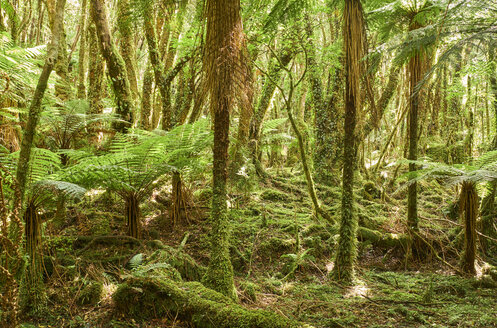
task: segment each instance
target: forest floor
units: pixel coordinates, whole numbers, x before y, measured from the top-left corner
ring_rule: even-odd
[[[391,187],[386,193],[366,181],[360,181],[356,193],[360,226],[378,234],[380,239],[363,237],[359,245],[357,284],[353,288],[340,285],[328,276],[333,267],[333,254],[338,238],[338,228],[313,217],[304,182],[299,172],[284,171],[270,183],[250,187],[244,192],[230,191],[230,215],[233,226],[231,251],[240,303],[247,308],[268,310],[316,327],[497,327],[497,297],[495,280],[483,279],[487,264],[479,258],[479,278],[462,277],[455,273],[462,241],[453,206],[456,191],[443,188],[435,182],[421,184],[420,213],[422,234],[430,244],[422,258],[416,254],[406,263],[404,245],[401,241],[405,228],[405,190]],[[194,280],[200,277],[208,261],[208,220],[209,190],[196,185],[191,196],[200,210],[188,212],[190,220],[172,228],[167,215],[167,203],[161,195],[167,195],[167,190],[154,195],[142,208],[144,219],[143,242],[107,236],[122,235],[124,230],[123,207],[114,197],[104,194],[94,197],[93,201],[69,209],[67,222],[56,228],[49,222],[45,229],[45,280],[48,298],[48,309],[35,320],[26,320],[24,327],[156,327],[189,327],[188,322],[182,322],[173,315],[162,318],[150,318],[144,321],[122,316],[115,311],[112,296],[119,284],[143,263],[152,264],[141,274],[160,268],[161,261],[179,261],[183,279]],[[340,189],[317,184],[318,194],[335,218],[339,219]]]

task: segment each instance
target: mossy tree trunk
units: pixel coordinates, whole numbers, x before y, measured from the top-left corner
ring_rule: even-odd
[[[473,182],[463,181],[460,197],[460,211],[462,216],[464,228],[464,250],[461,261],[461,268],[463,272],[474,275],[476,272],[475,268],[476,250],[476,240],[477,236],[476,231],[476,222],[478,214],[478,195],[476,190],[476,186]]]
[[[338,124],[337,120],[338,116],[334,111],[334,106],[329,106],[325,100],[323,94],[323,89],[320,68],[317,59],[317,53],[313,37],[313,28],[311,18],[307,15],[306,33],[308,37],[308,61],[307,66],[309,70],[308,75],[308,80],[310,87],[310,92],[312,99],[312,105],[314,109],[315,137],[313,156],[315,171],[320,179],[324,182],[330,183],[329,179],[331,172],[335,170],[335,152],[338,139],[336,135],[338,131]],[[340,83],[339,73],[334,83]]]
[[[99,51],[95,25],[93,22],[89,22],[88,31],[88,44],[90,56],[89,57],[88,82],[88,92],[89,114],[103,114],[103,104],[102,100],[103,96],[103,90],[104,86],[103,81],[105,66],[103,59]],[[101,124],[97,122],[89,127],[90,141],[92,143],[96,143],[98,139],[97,136],[97,131]]]
[[[110,31],[106,11],[104,0],[90,0],[90,12],[95,26],[101,53],[107,64],[107,70],[111,80],[117,107],[116,112],[122,120],[114,123],[114,128],[119,132],[126,132],[128,128],[132,125],[133,119],[133,103],[125,64],[123,59],[116,49]]]
[[[153,69],[150,63],[147,63],[146,69],[143,76],[142,95],[140,125],[142,129],[147,130],[151,130],[151,126],[150,117],[152,105],[152,101],[153,77],[154,79],[153,73]]]
[[[246,70],[240,70],[242,63],[241,52],[244,42],[243,31],[240,14],[240,0],[207,0],[206,5],[207,28],[206,33],[206,46],[204,56],[204,68],[207,78],[207,85],[210,91],[211,101],[211,108],[214,118],[213,175],[213,191],[211,215],[211,246],[210,259],[207,272],[204,278],[204,283],[209,287],[236,300],[237,296],[234,285],[233,272],[229,251],[229,244],[230,226],[227,209],[227,176],[229,137],[230,113],[236,88],[238,82],[242,81]]]
[[[42,100],[48,84],[48,80],[58,58],[59,44],[63,30],[63,17],[65,4],[65,0],[58,0],[51,14],[53,23],[52,28],[52,41],[49,45],[47,55],[28,113],[28,120],[23,134],[16,175],[19,188],[19,192],[16,197],[20,198],[15,202],[23,205],[27,187],[28,176],[31,165],[30,160],[33,141],[40,118]],[[24,312],[38,312],[44,305],[44,300],[43,283],[41,275],[41,264],[39,250],[39,245],[41,242],[41,236],[40,221],[34,204],[30,202],[26,207],[23,217],[25,221],[25,229],[26,251],[30,258],[30,262],[23,275],[23,282],[21,285],[21,307]]]
[[[82,0],[81,5],[81,13],[79,26],[81,35],[80,40],[79,54],[78,65],[78,73],[77,96],[78,99],[86,99],[85,74],[86,76],[86,65],[87,43],[86,45],[87,37],[87,18],[86,20],[87,12],[87,0]]]
[[[250,144],[252,159],[256,168],[258,175],[263,176],[265,175],[262,165],[259,159],[260,150],[259,146],[263,122],[270,105],[276,86],[276,85],[269,80],[278,81],[281,76],[283,70],[289,63],[295,54],[290,48],[283,48],[280,54],[275,55],[279,57],[279,61],[275,60],[274,56],[272,56],[268,73],[269,75],[263,86],[263,88],[253,116],[252,116],[249,127],[249,135],[248,137]]]
[[[494,227],[495,199],[497,188],[497,182],[494,181],[487,184],[487,192],[482,202],[481,210],[482,222],[482,233],[488,236],[495,236],[496,232]],[[491,63],[490,86],[491,92],[494,96],[492,105],[495,116],[494,124],[497,129],[497,72],[494,60],[496,52],[496,47],[497,43],[494,42],[490,44],[489,51],[489,62]],[[490,240],[483,238],[481,241],[482,247],[484,252],[487,252],[491,242]],[[497,133],[492,140],[491,150],[497,150]]]
[[[64,24],[64,21],[58,23],[56,16],[56,1],[47,1],[45,3],[47,7],[49,21],[49,25],[52,30],[57,29],[61,29],[56,33],[60,33],[58,45],[57,58],[53,69],[57,75],[57,80],[55,84],[55,96],[62,101],[66,101],[70,99],[72,95],[69,72],[68,71],[69,66],[67,49],[66,36]]]
[[[24,198],[26,192],[27,180],[31,165],[30,161],[31,151],[36,130],[38,124],[40,119],[42,101],[48,84],[48,80],[53,69],[58,56],[59,44],[63,26],[62,24],[65,0],[58,0],[54,14],[54,19],[55,23],[52,32],[52,40],[48,47],[47,55],[29,108],[28,115],[28,119],[23,135],[16,173],[16,177],[20,191],[19,195],[21,204],[23,204]]]
[[[136,195],[131,193],[126,196],[125,201],[125,207],[127,223],[127,235],[133,237],[137,239],[141,237],[140,206],[139,208],[140,202]]]
[[[409,108],[408,116],[409,124],[409,145],[408,160],[413,161],[417,160],[418,150],[418,120],[419,102],[420,96],[417,88],[422,76],[422,62],[421,53],[417,52],[410,60],[408,64],[409,84],[409,98],[408,102]],[[408,189],[408,211],[407,224],[409,229],[415,234],[419,231],[419,227],[417,209],[417,182],[410,182]],[[414,172],[417,171],[417,164],[410,162],[409,165],[409,179],[414,179],[415,177]],[[418,23],[411,23],[410,30],[415,30],[421,27]]]
[[[126,67],[127,76],[129,81],[130,90],[134,99],[138,99],[139,95],[137,80],[136,57],[134,39],[132,24],[131,8],[128,0],[119,0],[117,3],[117,26],[121,36],[120,41],[120,51]]]
[[[365,37],[363,11],[360,0],[345,0],[343,28],[345,67],[345,111],[344,134],[344,156],[342,186],[342,195],[340,231],[337,253],[333,275],[335,279],[348,283],[352,283],[354,279],[354,264],[357,254],[357,231],[358,223],[354,207],[354,175],[356,166],[355,129],[357,122],[357,113],[360,109],[360,94],[361,60],[365,50],[363,46]]]
[[[166,77],[164,67],[158,47],[155,28],[153,20],[144,18],[144,25],[145,35],[149,51],[149,60],[153,70],[156,85],[160,92],[162,105],[162,129],[167,130],[169,129],[171,123],[172,115],[171,98],[170,83],[166,83]],[[153,17],[153,12],[151,6],[147,6],[147,16]],[[168,22],[164,23],[168,25]]]

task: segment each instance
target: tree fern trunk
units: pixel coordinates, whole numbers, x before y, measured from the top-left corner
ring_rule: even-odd
[[[44,306],[46,301],[42,275],[41,231],[41,222],[37,212],[36,206],[31,202],[27,207],[24,214],[25,230],[26,252],[29,258],[22,280],[20,294],[21,298],[20,303],[22,312],[35,314],[41,310]]]
[[[137,239],[141,237],[141,230],[140,213],[139,202],[135,195],[131,194],[125,200],[125,208],[127,221],[127,225],[128,229],[127,231],[128,235]]]
[[[463,181],[460,197],[460,211],[463,219],[465,243],[464,244],[464,250],[461,261],[461,269],[465,272],[474,275],[476,272],[475,268],[476,248],[476,240],[477,236],[476,231],[476,221],[478,214],[478,196],[476,190],[475,183]]]
[[[211,216],[211,255],[206,275],[204,279],[205,285],[234,299],[238,298],[234,286],[233,271],[229,251],[229,245],[230,225],[227,210],[227,176],[229,137],[230,113],[237,84],[242,81],[240,74],[245,74],[244,70],[237,71],[243,64],[241,60],[241,50],[243,42],[243,31],[240,14],[240,0],[207,0],[206,5],[207,20],[206,39],[206,46],[204,56],[204,63],[211,100],[211,110],[214,116],[213,178],[213,192]]]
[[[341,212],[340,233],[334,271],[335,279],[348,283],[352,283],[354,276],[354,264],[357,254],[357,229],[358,223],[354,207],[354,173],[356,165],[355,129],[357,121],[357,112],[360,108],[360,92],[361,62],[364,52],[363,46],[365,34],[362,6],[359,0],[345,0],[343,29],[345,64],[345,78],[346,82],[345,93],[344,151],[344,162],[342,184],[342,197]]]

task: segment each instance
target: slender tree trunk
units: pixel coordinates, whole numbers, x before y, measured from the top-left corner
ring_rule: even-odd
[[[465,272],[474,275],[476,272],[475,268],[476,248],[476,221],[478,214],[478,196],[476,190],[475,183],[463,181],[460,197],[460,209],[463,219],[465,241],[464,244],[465,249],[464,250],[461,261],[461,269]]]
[[[260,153],[259,144],[261,135],[261,131],[265,116],[270,105],[276,86],[275,84],[270,82],[269,80],[277,81],[281,78],[282,69],[287,66],[293,57],[294,53],[288,48],[284,48],[279,55],[280,60],[276,62],[275,57],[271,59],[268,75],[269,74],[268,80],[264,83],[262,92],[256,108],[249,125],[249,137],[252,159],[256,167],[258,175],[263,176],[265,175],[262,165],[258,159]]]
[[[103,90],[104,86],[103,81],[105,66],[104,61],[100,53],[97,39],[95,23],[90,22],[88,28],[88,41],[89,53],[92,54],[89,58],[88,83],[89,114],[103,114],[103,104],[102,100],[103,96]],[[97,143],[97,131],[101,125],[98,122],[88,128],[90,136],[90,143]]]
[[[24,204],[28,175],[30,171],[31,164],[30,160],[33,141],[40,118],[42,100],[48,84],[48,80],[58,56],[59,44],[63,30],[63,17],[65,4],[65,0],[58,0],[53,15],[54,24],[52,30],[52,40],[48,47],[47,55],[28,113],[28,121],[23,134],[16,175],[19,188],[18,199],[16,203]],[[30,203],[26,208],[24,216],[26,220],[25,225],[25,237],[27,244],[27,249],[31,262],[28,266],[24,274],[23,280],[25,281],[21,295],[21,305],[24,312],[38,311],[44,304],[43,282],[41,278],[41,263],[38,250],[38,238],[41,238],[40,229],[40,223],[37,215],[35,206]]]
[[[117,107],[116,111],[122,120],[114,124],[115,129],[120,132],[125,132],[131,125],[133,121],[133,103],[125,64],[122,58],[115,48],[109,28],[104,0],[90,0],[90,10],[93,21],[95,25],[101,52],[107,64],[108,73],[111,80]]]
[[[58,52],[60,39],[63,27],[62,23],[65,0],[57,0],[54,22],[56,22],[52,31],[52,40],[48,47],[47,57],[37,84],[30,107],[29,106],[28,119],[23,134],[17,169],[16,176],[20,191],[20,201],[23,205],[26,190],[28,173],[31,165],[30,161],[31,151],[36,130],[40,118],[42,101],[48,84],[48,80],[54,67]]]
[[[148,62],[147,64],[143,79],[142,94],[141,115],[140,124],[141,128],[147,130],[151,130],[150,114],[152,106],[151,100],[153,87],[153,68]]]
[[[408,65],[409,79],[409,98],[408,102],[409,106],[409,114],[408,118],[409,122],[409,147],[408,160],[413,161],[417,160],[418,148],[418,120],[419,100],[420,96],[417,88],[422,76],[422,65],[421,54],[417,52],[410,60]],[[408,212],[407,225],[415,234],[419,231],[419,227],[417,211],[417,182],[411,182],[408,188]],[[409,165],[409,179],[414,179],[414,173],[417,169],[417,165],[411,162]],[[414,22],[410,29],[411,31],[422,27],[418,24]]]
[[[342,197],[341,212],[340,233],[334,271],[334,278],[351,284],[354,279],[354,264],[357,254],[357,231],[358,223],[354,207],[354,173],[356,165],[356,135],[357,113],[360,109],[360,95],[361,60],[365,51],[363,47],[365,35],[363,12],[360,0],[345,0],[343,28],[345,64],[345,111],[344,134],[344,159],[342,185]]]
[[[211,97],[211,110],[214,116],[213,178],[213,192],[211,216],[211,255],[207,271],[204,280],[205,285],[234,299],[238,298],[234,286],[233,271],[230,259],[229,246],[230,225],[227,211],[227,174],[229,139],[230,111],[232,106],[235,87],[240,74],[239,68],[242,62],[241,55],[241,49],[244,43],[243,31],[240,14],[240,0],[207,0],[206,5],[207,20],[206,45],[204,56],[204,65]]]
[[[87,6],[87,0],[82,0],[81,8],[81,12],[80,23],[79,23],[82,34],[80,40],[79,56],[78,67],[78,78],[77,97],[80,99],[86,99],[85,75],[86,73],[86,54],[87,48],[86,50],[87,30],[86,22]]]
[[[486,235],[495,237],[497,235],[494,228],[495,210],[495,198],[497,191],[497,182],[494,181],[487,184],[487,191],[482,203],[481,209],[482,225],[482,232]],[[491,43],[489,49],[489,62],[492,63],[491,70],[492,74],[490,74],[490,87],[493,98],[492,106],[494,111],[495,119],[494,124],[497,132],[497,72],[494,60],[496,52],[496,47],[497,43]],[[484,252],[487,252],[491,242],[486,239],[482,239],[481,242]],[[497,150],[497,134],[494,136],[490,150]]]
[[[127,77],[128,77],[130,89],[134,99],[137,99],[139,95],[137,80],[137,75],[134,38],[132,27],[132,21],[130,5],[128,0],[119,0],[117,3],[117,26],[121,36],[120,41],[120,51],[126,67]]]

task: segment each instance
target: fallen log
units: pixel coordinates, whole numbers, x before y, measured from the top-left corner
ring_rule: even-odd
[[[121,284],[113,295],[114,304],[118,313],[141,320],[166,317],[177,318],[191,322],[194,327],[209,328],[277,328],[310,327],[272,312],[261,310],[251,310],[247,309],[221,294],[208,288],[197,282],[185,282],[154,278],[133,277],[127,279],[125,283]]]

